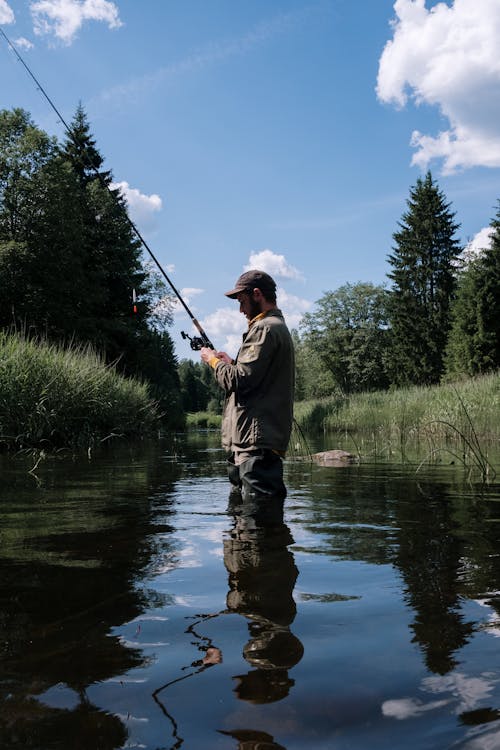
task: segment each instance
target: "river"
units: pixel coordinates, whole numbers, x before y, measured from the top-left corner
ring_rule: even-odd
[[[286,464],[288,494],[283,513],[271,504],[263,517],[234,497],[229,501],[224,462],[216,433],[194,433],[167,441],[111,446],[90,456],[51,455],[38,460],[30,456],[0,457],[0,747],[4,750],[112,750],[125,747],[152,750],[305,750],[443,750],[450,748],[493,750],[500,746],[500,483],[483,484],[455,464],[421,465],[366,461],[341,467],[319,467],[302,460]]]

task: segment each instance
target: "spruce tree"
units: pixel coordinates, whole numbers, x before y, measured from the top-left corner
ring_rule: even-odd
[[[430,384],[439,382],[444,368],[444,352],[450,326],[450,305],[454,294],[456,282],[454,271],[454,262],[460,253],[460,246],[455,234],[459,227],[443,194],[429,171],[424,179],[419,178],[410,192],[407,211],[399,224],[400,229],[392,235],[396,244],[388,260],[393,269],[388,275],[393,284],[388,294],[388,305],[391,341],[388,359],[388,367],[392,382],[399,385],[412,384]]]
[[[61,152],[72,168],[79,181],[81,189],[80,202],[84,228],[87,262],[87,298],[86,315],[81,320],[81,336],[93,341],[102,348],[110,359],[120,358],[129,347],[138,329],[144,330],[147,326],[148,306],[139,303],[137,315],[133,316],[131,303],[133,288],[139,298],[147,292],[141,256],[141,245],[135,235],[128,219],[126,203],[119,192],[111,188],[112,178],[111,172],[102,169],[103,159],[98,150],[83,108],[80,104],[70,125],[71,135],[67,137]]]
[[[498,203],[496,218],[491,223],[492,230],[491,244],[466,266],[460,275],[456,299],[452,308],[452,326],[447,349],[446,368],[449,375],[465,374],[471,376],[487,372],[500,367],[500,202]]]

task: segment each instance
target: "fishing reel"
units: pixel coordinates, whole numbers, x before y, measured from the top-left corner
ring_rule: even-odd
[[[201,348],[205,347],[214,348],[209,342],[205,341],[202,337],[196,336],[191,337],[191,336],[183,331],[181,331],[181,335],[184,340],[188,339],[190,343],[191,350],[197,351],[201,350]]]

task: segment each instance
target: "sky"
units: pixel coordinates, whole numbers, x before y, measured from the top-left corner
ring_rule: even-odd
[[[278,303],[292,329],[323,294],[348,283],[388,284],[388,257],[412,187],[430,169],[461,227],[457,236],[464,246],[483,247],[488,243],[488,227],[497,210],[500,189],[500,0],[213,0],[0,0],[0,24],[65,120],[70,122],[80,101],[86,112],[98,147],[128,203],[131,217],[216,348],[235,356],[246,324],[236,302],[223,296],[245,269],[258,268],[271,274],[278,284]],[[36,125],[63,139],[64,127],[4,40],[0,37],[0,109],[22,108],[30,113]],[[179,333],[198,334],[180,304],[171,331],[178,357],[198,358]]]

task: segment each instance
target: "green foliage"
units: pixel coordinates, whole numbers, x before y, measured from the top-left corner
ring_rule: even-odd
[[[460,273],[457,295],[452,307],[452,325],[447,348],[446,367],[448,376],[455,376],[460,374],[474,375],[500,368],[500,203],[496,218],[490,223],[493,230],[491,246],[482,251],[480,256],[470,261]]]
[[[220,428],[222,419],[220,414],[216,414],[206,411],[201,411],[203,412],[189,413],[186,418],[188,428],[218,429]]]
[[[190,359],[184,359],[179,362],[178,370],[183,408],[188,413],[192,413],[209,411],[215,414],[221,414],[223,403],[223,393],[214,378],[211,368],[200,362],[194,362]]]
[[[443,360],[450,324],[450,306],[455,290],[454,262],[458,256],[460,247],[454,236],[458,227],[441,191],[428,171],[425,179],[418,179],[415,187],[411,189],[407,212],[403,215],[399,231],[393,235],[396,244],[393,254],[388,257],[393,270],[388,275],[393,284],[388,296],[388,305],[391,334],[388,363],[391,380],[398,385],[438,383],[444,370]]]
[[[146,434],[156,425],[159,417],[158,408],[145,384],[137,380],[122,377],[89,347],[84,348],[73,346],[64,348],[45,342],[35,341],[13,334],[0,331],[0,443],[9,448],[53,447],[62,446],[87,447],[112,435],[139,436]]]
[[[388,383],[384,363],[388,339],[386,319],[386,295],[383,287],[361,282],[342,286],[334,292],[328,292],[317,301],[315,311],[304,316],[301,322],[304,349],[299,351],[299,392],[307,396],[314,394],[314,384],[304,371],[309,352],[315,356],[311,363],[315,380],[322,370],[342,392],[349,393],[385,387]],[[322,388],[322,392],[314,395],[326,395]]]
[[[102,169],[103,159],[92,136],[84,110],[80,105],[71,124],[72,135],[61,147],[35,126],[26,112],[18,110],[0,112],[0,284],[3,304],[0,308],[0,327],[7,328],[13,325],[19,330],[28,330],[56,342],[73,341],[91,343],[124,374],[148,378],[153,384],[154,392],[170,422],[176,409],[178,415],[172,424],[181,424],[182,416],[176,360],[171,339],[165,328],[171,321],[171,299],[163,282],[143,264],[141,245],[128,218],[125,200],[112,185],[111,173]],[[137,294],[137,313],[132,310],[132,290]]]
[[[327,397],[338,390],[335,380],[332,374],[324,365],[318,353],[311,344],[307,337],[301,337],[298,331],[292,329],[291,333],[295,352],[295,367],[296,371],[295,394],[296,401],[304,401],[310,399]]]
[[[343,399],[320,399],[295,404],[295,416],[301,427],[309,432],[319,431],[332,435],[343,436],[350,435],[356,442],[356,451],[364,442],[375,455],[399,453],[403,459],[420,444],[420,453],[435,458],[445,449],[459,461],[463,463],[471,447],[479,441],[485,445],[497,445],[500,438],[500,372],[493,373],[448,384],[428,386],[414,386],[377,392],[355,394]]]

